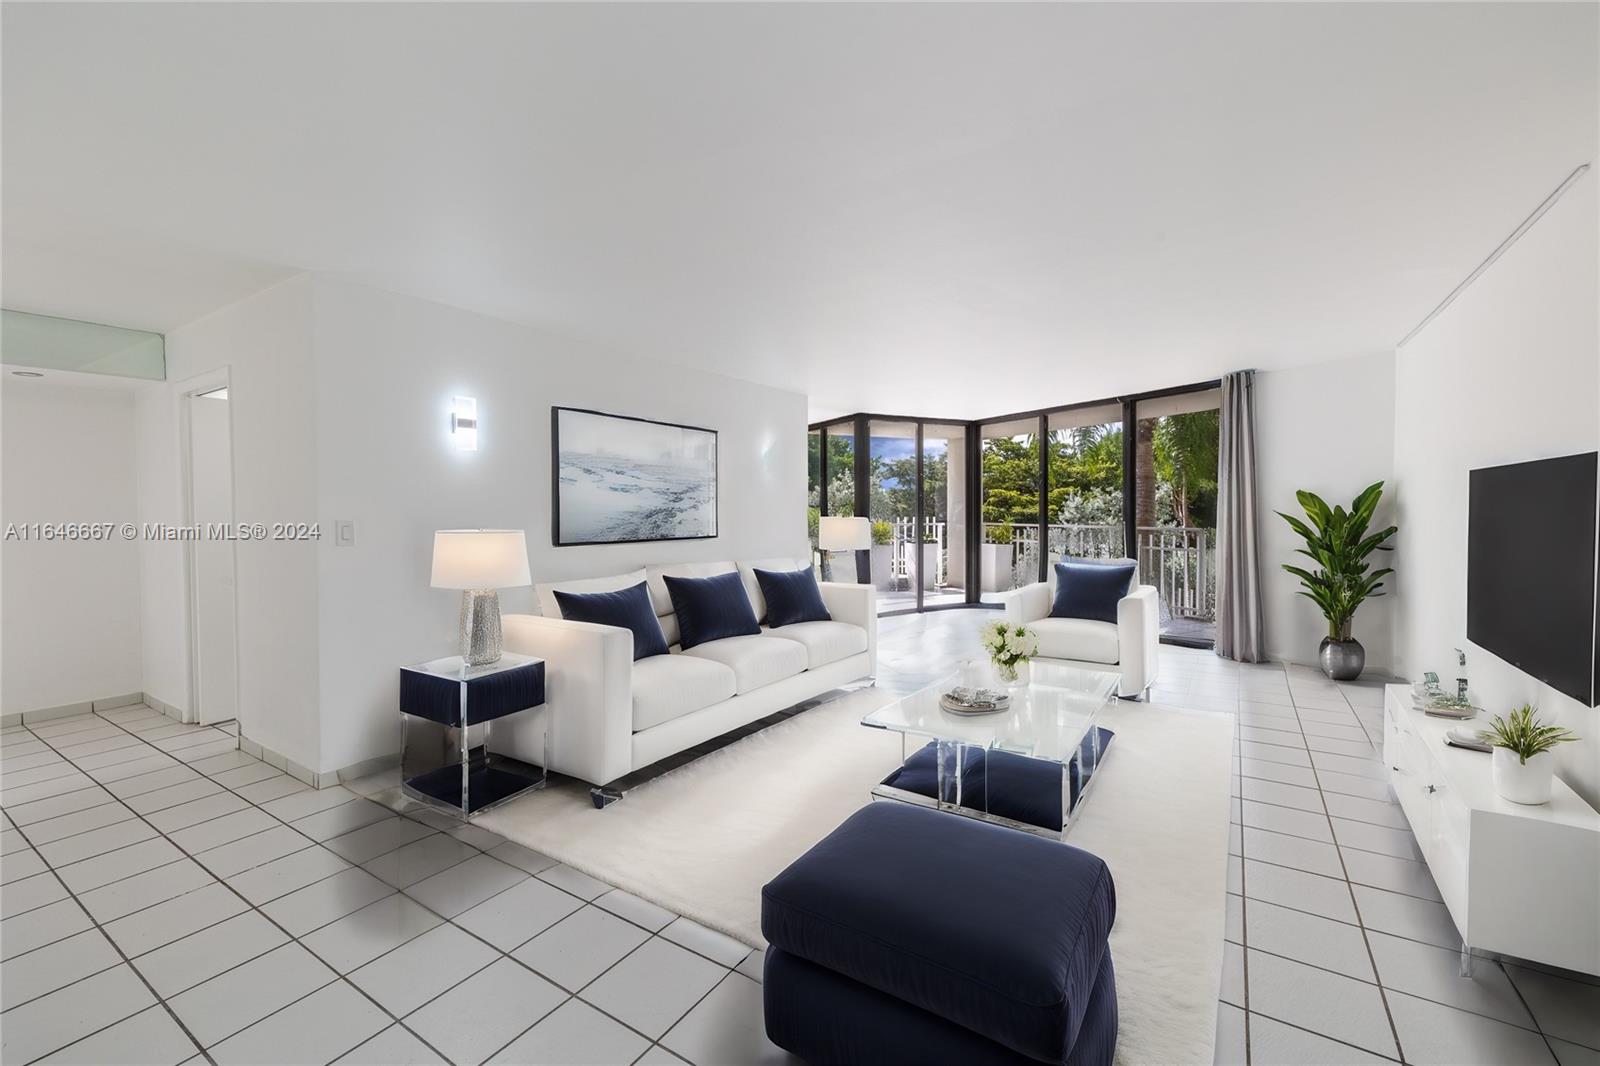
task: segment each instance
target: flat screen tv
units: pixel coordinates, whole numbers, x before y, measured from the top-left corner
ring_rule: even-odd
[[[1598,702],[1600,643],[1596,617],[1597,453],[1587,453],[1470,471],[1467,611],[1469,640],[1554,688],[1592,707]]]

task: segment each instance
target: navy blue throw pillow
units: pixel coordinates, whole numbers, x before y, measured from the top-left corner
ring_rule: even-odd
[[[698,645],[729,637],[759,634],[760,629],[740,575],[735,571],[709,577],[695,578],[663,576],[679,625],[681,647],[686,650]]]
[[[611,592],[578,594],[557,590],[553,592],[564,619],[626,628],[633,632],[634,660],[668,653],[669,649],[649,596],[646,583],[641,582],[629,588]]]
[[[768,571],[757,568],[754,572],[766,603],[769,625],[774,628],[803,622],[831,620],[812,570],[809,567],[791,572]]]
[[[1057,562],[1056,567],[1056,593],[1050,617],[1076,618],[1116,623],[1118,602],[1128,594],[1135,570],[1135,564]]]

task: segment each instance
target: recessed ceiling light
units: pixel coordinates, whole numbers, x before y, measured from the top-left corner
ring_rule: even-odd
[[[14,376],[30,378],[40,378],[44,376],[42,373],[34,371],[16,370],[12,372]]]

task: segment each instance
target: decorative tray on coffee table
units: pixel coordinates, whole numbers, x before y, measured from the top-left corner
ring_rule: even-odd
[[[940,696],[940,705],[943,709],[955,714],[973,716],[997,713],[1008,709],[1011,701],[1010,696],[1002,691],[985,688],[972,689],[958,686]]]

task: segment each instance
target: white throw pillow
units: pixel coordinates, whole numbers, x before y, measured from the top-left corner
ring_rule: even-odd
[[[572,593],[595,593],[616,591],[632,587],[646,580],[646,572],[643,568],[624,574],[593,578],[568,580],[535,585],[535,591],[541,614],[546,617],[559,619],[563,616],[553,593],[557,590]]]

